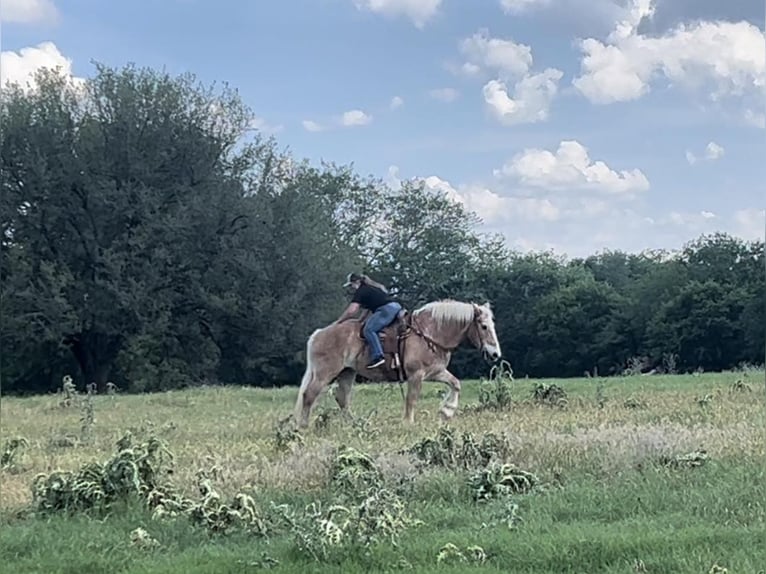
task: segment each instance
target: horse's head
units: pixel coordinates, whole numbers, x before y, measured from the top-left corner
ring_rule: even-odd
[[[474,318],[471,327],[467,333],[469,340],[476,348],[480,349],[485,360],[496,361],[500,359],[502,355],[501,348],[496,333],[493,314],[489,302],[483,305],[473,304],[474,312]]]

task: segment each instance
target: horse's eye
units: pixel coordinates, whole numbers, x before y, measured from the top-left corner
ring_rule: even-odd
[[[481,325],[482,329],[486,331],[487,330],[487,326],[483,324]]]

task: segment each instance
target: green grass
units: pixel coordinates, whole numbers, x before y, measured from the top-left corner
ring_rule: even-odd
[[[438,431],[439,386],[426,384],[414,427],[401,422],[401,399],[395,386],[357,387],[352,405],[356,423],[332,417],[326,429],[313,428],[283,453],[274,449],[276,423],[291,411],[296,389],[209,388],[142,396],[94,397],[93,441],[68,447],[55,446],[62,435],[79,436],[79,410],[58,408],[56,398],[2,399],[3,439],[23,435],[30,443],[15,469],[1,472],[0,571],[19,573],[232,573],[264,571],[264,556],[275,560],[270,572],[401,572],[411,568],[415,572],[633,573],[708,573],[714,564],[734,573],[756,573],[766,568],[766,496],[763,373],[730,373],[669,377],[641,377],[552,381],[567,390],[569,403],[566,410],[537,405],[528,400],[537,381],[513,381],[514,406],[508,411],[461,412],[450,425],[458,433],[506,432],[509,443],[507,460],[537,475],[542,485],[527,494],[510,495],[520,519],[511,530],[505,523],[508,500],[474,503],[463,472],[441,469],[418,472],[410,458],[397,452]],[[314,500],[339,501],[326,480],[332,448],[345,443],[374,456],[387,484],[401,486],[407,512],[424,523],[401,533],[398,546],[383,541],[366,550],[355,546],[335,548],[320,564],[298,550],[292,535],[278,528],[268,539],[238,532],[217,536],[183,518],[157,521],[140,507],[117,509],[107,516],[64,516],[17,518],[15,512],[29,505],[29,484],[37,473],[76,468],[91,460],[105,461],[114,451],[114,443],[127,428],[157,433],[177,456],[173,481],[194,496],[196,470],[216,465],[221,473],[214,486],[224,495],[250,490],[262,510],[273,500],[300,508]],[[440,551],[449,542],[463,550],[478,545],[486,554],[486,562],[436,562]],[[663,455],[677,455],[704,448],[709,457],[705,465],[689,468],[666,468],[659,463]],[[130,546],[130,532],[143,526],[160,545],[152,550]],[[477,405],[478,383],[465,383],[460,406]],[[314,415],[334,411],[332,398],[326,395]],[[750,383],[751,392],[731,390],[737,379]],[[628,397],[641,400],[645,408],[626,408]]]

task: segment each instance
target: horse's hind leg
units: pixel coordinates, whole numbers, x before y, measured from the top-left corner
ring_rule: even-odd
[[[340,359],[324,356],[315,357],[311,349],[313,336],[309,339],[306,369],[302,380],[295,407],[295,415],[297,424],[302,428],[307,428],[310,414],[317,399],[325,389],[339,374],[343,369]]]
[[[310,415],[317,400],[322,393],[335,377],[335,373],[330,373],[320,370],[306,370],[296,404],[296,413],[298,425],[302,428],[307,428]]]
[[[335,398],[338,405],[344,414],[348,414],[351,398],[352,387],[355,380],[355,372],[350,369],[346,369],[337,376],[337,387],[335,391]]]

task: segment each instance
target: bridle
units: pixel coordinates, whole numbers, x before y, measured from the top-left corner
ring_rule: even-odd
[[[445,353],[452,353],[459,347],[459,343],[453,347],[449,347],[442,345],[426,334],[417,322],[417,316],[413,313],[410,317],[410,327],[411,331],[426,341],[427,345],[432,352],[436,352],[437,349]],[[479,344],[476,348],[480,347],[481,342],[481,338],[478,332],[478,328],[477,321],[481,315],[481,312],[475,307],[473,319],[466,329],[464,334],[467,334],[472,328],[476,329],[477,341]]]

